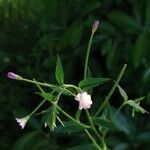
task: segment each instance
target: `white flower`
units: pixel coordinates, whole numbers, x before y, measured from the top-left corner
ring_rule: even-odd
[[[79,103],[79,108],[80,110],[85,109],[89,109],[90,108],[92,104],[91,95],[88,95],[87,92],[81,92],[83,93],[78,93],[75,98],[75,101],[76,99]]]
[[[27,117],[20,118],[16,118],[17,123],[18,122],[22,129],[24,128],[26,124],[30,117],[31,116],[25,116]]]

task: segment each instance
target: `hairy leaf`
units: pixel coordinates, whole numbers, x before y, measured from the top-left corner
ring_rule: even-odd
[[[64,80],[64,75],[63,68],[60,57],[59,56],[58,54],[57,56],[57,60],[55,73],[55,77],[57,81],[59,84],[63,84]]]
[[[129,100],[128,99],[128,97],[125,91],[118,85],[118,88],[120,93],[124,100],[125,101]]]
[[[51,109],[48,117],[46,122],[49,127],[51,131],[55,131],[54,130],[56,126],[56,121],[57,113],[58,113],[57,109],[55,105],[53,105]]]
[[[143,113],[148,112],[140,106],[139,103],[135,103],[133,100],[129,100],[128,99],[127,104],[131,106],[137,111]]]
[[[108,78],[90,78],[80,81],[78,86],[82,89],[88,90],[86,89],[93,89],[91,88],[101,85],[99,84],[104,84],[106,82],[111,80]]]
[[[138,26],[136,22],[133,18],[126,14],[120,11],[112,11],[108,16],[109,19],[116,24],[127,29],[134,29],[132,30],[138,29]]]
[[[94,124],[98,125],[99,127],[104,128],[111,130],[117,129],[114,123],[109,119],[108,119],[101,117],[95,117],[91,120],[93,120]]]

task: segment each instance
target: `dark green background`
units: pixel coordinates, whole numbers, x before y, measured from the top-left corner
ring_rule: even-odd
[[[96,18],[100,21],[100,25],[94,37],[90,60],[90,66],[93,76],[98,76],[109,77],[115,79],[124,63],[128,65],[122,80],[121,85],[126,91],[131,99],[143,96],[147,96],[141,104],[147,111],[150,103],[150,24],[150,0],[70,0],[0,0],[0,89],[0,149],[9,150],[14,146],[14,150],[20,150],[18,146],[13,145],[21,136],[25,135],[24,139],[20,140],[16,145],[26,144],[25,149],[39,150],[60,149],[72,147],[84,143],[83,139],[84,135],[75,133],[70,135],[61,133],[49,133],[49,129],[43,129],[42,124],[42,117],[33,117],[24,130],[20,129],[15,120],[15,117],[27,115],[40,102],[41,98],[35,94],[36,88],[30,84],[8,80],[6,76],[8,71],[12,71],[24,77],[31,78],[36,78],[37,80],[55,83],[54,76],[56,57],[57,52],[61,56],[65,72],[65,82],[76,84],[82,79],[85,54],[93,23]],[[131,118],[128,108],[123,110],[126,117],[126,123],[132,122],[133,131],[128,134],[118,132],[114,134],[109,134],[107,143],[115,150],[137,149],[148,150],[150,141],[150,119],[149,114],[143,115],[137,114],[135,118]],[[104,97],[108,92],[111,87],[111,83],[96,90],[95,98],[99,97]],[[121,104],[121,98],[116,92],[113,97],[112,102],[112,106],[117,107]],[[69,106],[65,103],[71,114],[72,107],[78,107],[72,105],[72,101]],[[89,140],[86,138],[85,143]]]

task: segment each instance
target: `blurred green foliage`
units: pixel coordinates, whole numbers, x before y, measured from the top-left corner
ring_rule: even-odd
[[[9,149],[13,147],[13,150],[34,149],[34,150],[59,149],[66,149],[71,150],[78,149],[95,149],[88,143],[88,139],[83,139],[84,135],[81,131],[80,134],[67,134],[67,136],[62,133],[63,129],[59,129],[55,134],[42,129],[42,122],[40,117],[36,117],[31,120],[28,127],[24,130],[20,130],[14,118],[17,116],[24,116],[34,108],[40,101],[38,96],[34,94],[35,88],[29,85],[13,81],[9,81],[6,77],[7,71],[13,71],[18,74],[30,78],[35,78],[41,81],[54,82],[54,70],[56,59],[56,53],[60,54],[64,64],[66,82],[78,83],[82,78],[83,74],[83,69],[84,57],[88,42],[92,24],[95,19],[100,19],[100,26],[93,42],[90,61],[93,76],[101,75],[115,78],[123,64],[127,63],[128,67],[121,86],[124,87],[130,97],[146,96],[145,104],[143,101],[143,105],[147,110],[150,103],[150,41],[150,0],[141,1],[141,0],[77,0],[72,1],[66,0],[0,0],[0,70],[1,74],[0,83],[0,108],[1,112],[0,117],[0,128],[1,132],[0,143],[0,149]],[[141,149],[144,147],[145,150],[149,148],[150,134],[149,130],[150,128],[149,116],[140,117],[140,115],[133,119],[129,118],[130,114],[126,108],[124,111],[128,117],[121,114],[116,121],[121,128],[125,131],[125,135],[118,132],[109,135],[108,144],[116,150],[135,149]],[[110,88],[106,86],[97,91],[102,98]],[[112,105],[117,106],[119,103],[117,94],[112,101]],[[108,126],[106,119],[103,124]],[[71,107],[65,103],[66,107]],[[72,113],[72,107],[69,112]]]

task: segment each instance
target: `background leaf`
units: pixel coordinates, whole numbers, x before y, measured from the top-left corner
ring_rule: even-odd
[[[128,15],[123,12],[119,11],[113,11],[108,14],[108,18],[114,23],[120,26],[129,30],[131,30],[135,31],[135,29],[138,29],[138,26],[136,22],[132,17]]]
[[[133,53],[133,57],[132,55],[134,64],[137,68],[142,62],[143,60],[144,62],[144,58],[147,53],[147,51],[149,44],[149,37],[147,33],[148,32],[142,32],[137,38],[134,46]]]
[[[68,150],[86,150],[84,149],[89,150],[97,150],[97,148],[92,144],[87,144],[89,143],[85,144],[82,144],[71,148],[65,149]]]
[[[56,128],[55,131],[55,132],[60,134],[61,133],[72,133],[79,132],[80,130],[80,132],[84,130],[84,128],[74,123],[69,121],[70,122],[65,122],[63,127],[62,125],[61,125]]]
[[[34,131],[32,132],[31,132],[27,134],[26,134],[19,139],[14,145],[12,149],[13,150],[25,150],[27,146],[31,141],[32,140],[37,136],[38,132]]]

